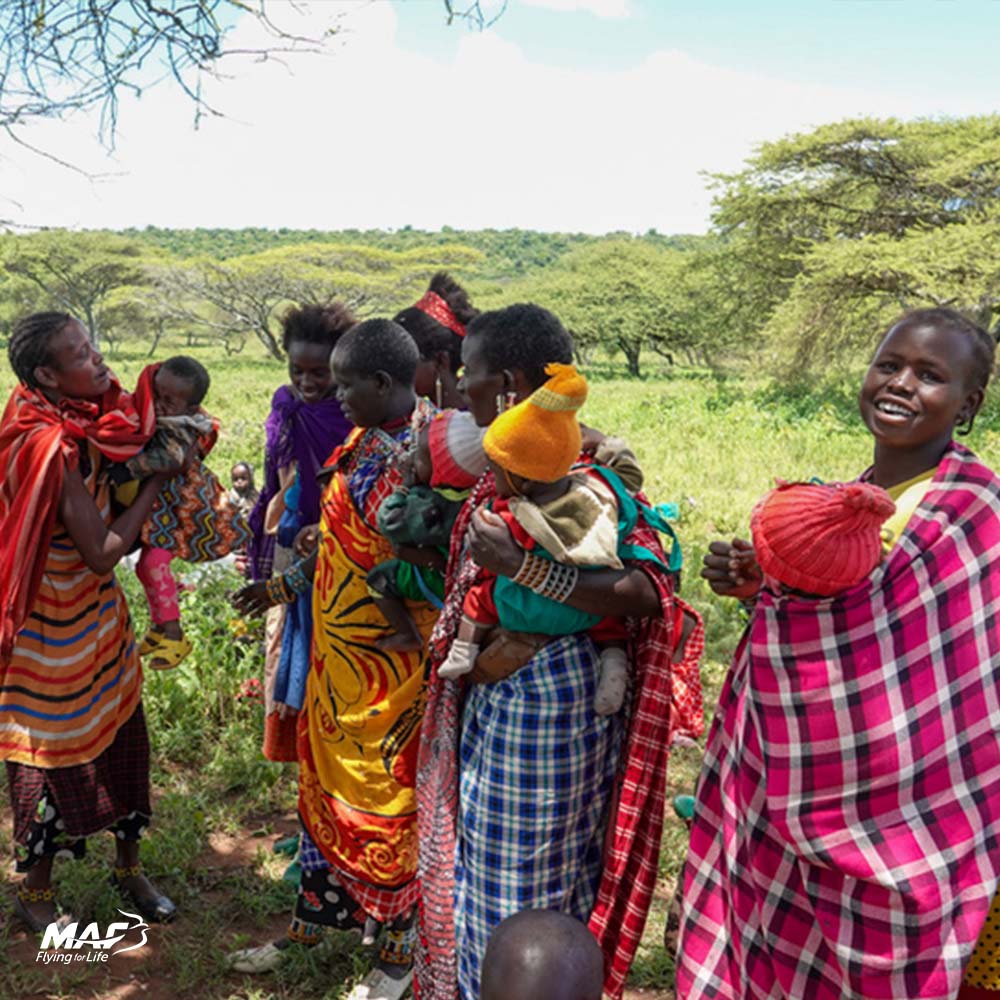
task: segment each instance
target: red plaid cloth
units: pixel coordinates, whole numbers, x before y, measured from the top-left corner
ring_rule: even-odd
[[[112,743],[94,760],[84,764],[58,768],[41,768],[7,761],[7,777],[14,819],[14,838],[17,843],[25,843],[39,801],[46,790],[64,822],[66,833],[73,837],[87,836],[106,829],[132,812],[151,815],[149,791],[149,742],[141,703],[128,721],[119,728]]]
[[[635,679],[633,708],[624,750],[620,790],[610,818],[604,869],[590,925],[606,956],[605,992],[619,998],[642,934],[658,872],[658,860],[663,820],[666,770],[671,733],[675,729],[699,733],[700,694],[687,700],[688,716],[678,721],[671,709],[671,677],[676,670],[693,692],[703,645],[703,626],[698,615],[680,664],[671,664],[674,647],[674,599],[667,577],[645,566],[660,594],[663,617],[633,622]],[[454,864],[458,802],[458,770],[456,758],[461,700],[459,683],[440,680],[432,669],[422,730],[417,782],[421,896],[419,927],[422,947],[417,951],[415,991],[422,1000],[455,1000],[457,989],[454,922]],[[485,573],[464,555],[464,539],[473,511],[496,495],[493,477],[489,473],[480,480],[455,523],[449,560],[446,602],[429,644],[434,669],[444,658],[457,631],[465,594]],[[627,541],[663,554],[657,534],[641,523]]]
[[[965,449],[953,445],[938,467],[932,486],[886,561],[864,583],[830,599],[762,596],[722,691],[697,792],[697,809],[686,867],[678,966],[678,998],[837,1000],[844,997],[877,997],[889,1000],[955,997],[1000,877],[1000,505],[1000,479]]]

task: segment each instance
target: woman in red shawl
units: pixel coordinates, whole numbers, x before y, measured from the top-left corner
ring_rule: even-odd
[[[149,820],[149,748],[141,701],[141,672],[126,602],[113,569],[135,540],[163,483],[179,469],[161,472],[145,480],[133,505],[111,522],[106,465],[135,455],[152,434],[155,423],[150,386],[140,387],[134,399],[120,389],[82,325],[67,314],[50,312],[28,316],[16,324],[7,350],[18,381],[0,422],[0,647],[0,759],[5,759],[13,813],[17,871],[26,873],[15,900],[15,913],[33,930],[40,931],[57,916],[50,876],[55,856],[83,856],[86,835],[109,829],[116,835],[115,881],[148,920],[168,921],[175,915],[175,905],[155,889],[139,868],[138,839]]]

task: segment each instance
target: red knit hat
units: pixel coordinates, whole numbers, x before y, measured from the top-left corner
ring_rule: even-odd
[[[783,483],[760,499],[751,516],[751,528],[756,558],[764,574],[793,589],[820,596],[829,596],[851,587],[865,579],[882,560],[880,527],[895,510],[894,502],[882,488],[868,483]]]

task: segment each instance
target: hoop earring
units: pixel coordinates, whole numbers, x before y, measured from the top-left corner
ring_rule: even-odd
[[[440,374],[437,374],[435,380],[435,396],[437,409],[442,409],[442,404],[443,388]]]

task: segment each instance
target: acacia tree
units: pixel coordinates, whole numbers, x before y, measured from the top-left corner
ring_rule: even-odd
[[[595,242],[572,252],[512,293],[516,297],[524,296],[552,309],[572,331],[578,348],[585,354],[596,345],[623,353],[630,375],[640,377],[642,353],[651,350],[673,361],[678,354],[690,361],[706,359],[708,316],[713,310],[714,283],[709,277],[706,258],[697,258],[692,252],[657,246],[644,239],[617,239]]]
[[[18,128],[36,118],[60,118],[74,111],[100,109],[101,135],[106,143],[113,144],[121,91],[137,93],[164,80],[170,80],[192,100],[197,117],[210,108],[202,95],[201,75],[215,73],[222,59],[236,55],[269,58],[320,50],[325,38],[305,37],[278,25],[271,14],[296,15],[296,5],[283,0],[76,0],[12,0],[0,4],[0,126],[12,140],[28,146]],[[485,27],[503,11],[485,16],[480,2],[443,0],[447,22],[460,18]],[[229,44],[231,31],[241,18],[253,18],[262,30],[263,45],[252,48],[236,48]]]
[[[61,230],[51,230],[25,236],[9,237],[5,240],[3,268],[8,275],[38,289],[49,308],[56,307],[72,313],[85,325],[95,343],[100,343],[104,333],[104,313],[113,294],[123,287],[143,284],[146,280],[146,266],[151,254],[150,250],[131,240],[109,233],[93,232],[71,233]]]
[[[418,295],[433,272],[443,267],[459,271],[476,267],[482,261],[481,253],[455,244],[396,252],[371,247],[316,243],[293,245],[220,261],[205,259],[159,269],[154,279],[159,290],[159,309],[173,321],[216,337],[227,346],[252,332],[276,360],[283,356],[279,344],[280,315],[292,303],[327,303],[338,299],[359,315],[393,311]]]
[[[743,171],[714,178],[718,187],[713,222],[727,248],[728,268],[739,289],[739,320],[748,335],[760,330],[794,340],[794,360],[817,356],[817,346],[851,343],[880,308],[942,301],[968,308],[992,310],[990,292],[982,302],[974,287],[989,270],[989,260],[975,262],[1000,204],[1000,115],[910,122],[867,119],[845,121],[762,145]],[[950,267],[947,255],[963,262]],[[797,324],[797,338],[789,332]]]

